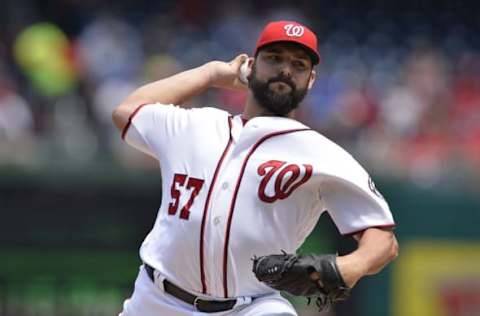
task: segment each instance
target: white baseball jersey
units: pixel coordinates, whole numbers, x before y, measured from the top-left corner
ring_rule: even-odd
[[[284,252],[294,253],[313,229],[323,211],[327,211],[342,234],[357,232],[370,227],[393,226],[394,222],[387,203],[375,188],[367,172],[344,150],[326,138],[296,120],[280,117],[255,117],[245,123],[240,115],[232,117],[229,113],[215,108],[184,109],[173,105],[149,104],[139,108],[132,116],[123,134],[128,143],[158,159],[162,177],[162,201],[154,227],[143,243],[140,252],[142,260],[155,268],[171,282],[194,294],[210,296],[216,298],[262,295],[274,291],[257,280],[252,272],[252,257]]]

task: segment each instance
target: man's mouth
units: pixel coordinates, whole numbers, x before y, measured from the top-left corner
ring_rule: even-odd
[[[274,81],[269,84],[271,89],[277,92],[289,92],[293,90],[291,86],[289,84],[282,81]]]

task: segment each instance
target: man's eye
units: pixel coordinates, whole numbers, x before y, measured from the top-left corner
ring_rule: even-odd
[[[279,56],[275,55],[269,55],[268,54],[267,59],[271,61],[278,62],[280,60]]]
[[[293,66],[299,69],[303,69],[302,70],[306,68],[306,67],[305,63],[304,63],[300,61],[294,61],[293,64]]]

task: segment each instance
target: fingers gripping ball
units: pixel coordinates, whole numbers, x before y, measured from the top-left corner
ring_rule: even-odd
[[[247,84],[248,84],[248,77],[250,73],[250,71],[248,65],[249,59],[247,58],[242,64],[240,68],[239,78],[242,83]]]
[[[253,271],[258,280],[275,289],[289,293],[296,296],[316,297],[316,303],[320,310],[327,309],[337,301],[346,299],[348,297],[350,290],[345,284],[337,267],[335,255],[301,255],[297,256],[292,254],[283,253],[253,258]],[[311,275],[315,273],[319,274],[319,280],[314,280]]]

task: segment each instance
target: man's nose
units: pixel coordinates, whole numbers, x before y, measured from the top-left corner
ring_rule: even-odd
[[[287,63],[282,63],[280,67],[280,73],[282,76],[290,78],[292,75],[292,71],[290,65]]]

